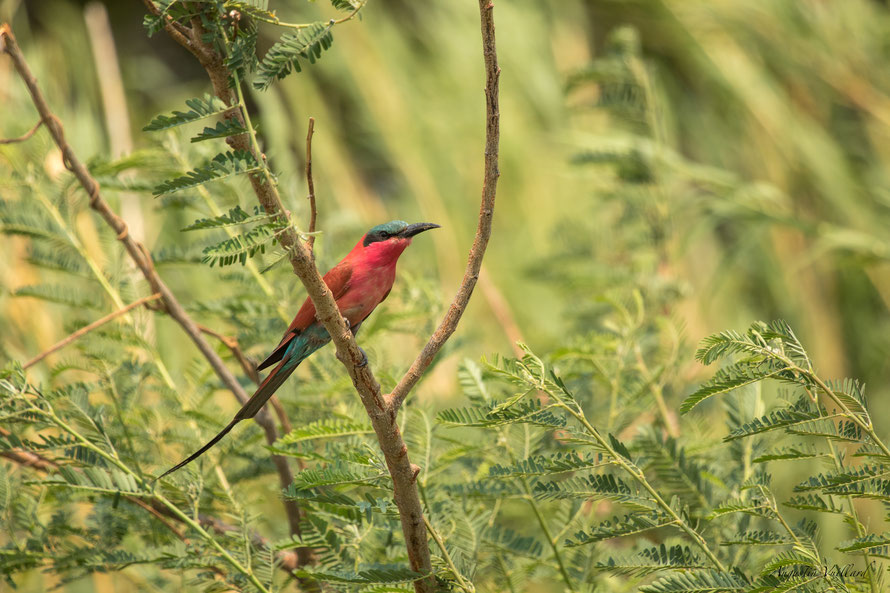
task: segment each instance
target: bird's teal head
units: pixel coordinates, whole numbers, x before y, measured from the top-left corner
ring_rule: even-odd
[[[373,243],[391,240],[408,240],[420,233],[435,228],[440,228],[440,225],[429,223],[422,223],[408,224],[407,222],[399,220],[395,220],[375,226],[367,232],[363,240],[363,245],[366,247]]]
[[[394,263],[407,246],[411,243],[412,238],[422,232],[439,227],[439,225],[431,223],[416,223],[412,224],[399,220],[394,220],[389,222],[375,226],[367,232],[360,243],[367,257],[371,256],[377,262],[381,264]]]

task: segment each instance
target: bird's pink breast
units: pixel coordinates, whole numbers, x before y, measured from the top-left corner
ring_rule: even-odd
[[[392,287],[395,279],[395,262],[382,268],[370,268],[360,265],[355,267],[349,282],[349,290],[338,300],[338,304],[345,317],[354,325],[364,320],[385,297]]]

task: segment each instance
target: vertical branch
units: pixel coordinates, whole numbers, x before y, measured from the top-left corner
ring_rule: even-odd
[[[313,117],[309,118],[308,130],[306,140],[306,168],[305,166],[308,190],[308,199],[310,203],[310,218],[308,230],[309,234],[307,245],[309,251],[312,252],[314,247],[317,216],[316,201],[314,184],[312,172],[312,167],[311,144],[314,131],[314,125],[315,121]]]
[[[485,94],[486,98],[486,139],[484,153],[484,175],[478,225],[462,282],[454,299],[440,324],[411,366],[387,398],[387,404],[394,412],[398,410],[407,396],[420,379],[442,347],[454,332],[467,306],[479,277],[483,259],[491,233],[499,170],[498,166],[499,146],[499,79],[500,71],[497,58],[493,12],[494,4],[492,0],[479,0],[484,61],[486,76]]]

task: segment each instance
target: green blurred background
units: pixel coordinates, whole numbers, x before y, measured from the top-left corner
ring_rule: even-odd
[[[697,381],[711,373],[692,361],[691,346],[707,334],[762,319],[785,318],[799,333],[824,377],[854,376],[867,383],[875,419],[888,417],[890,355],[890,73],[890,12],[882,1],[854,0],[832,3],[814,0],[496,0],[497,39],[501,69],[501,172],[494,232],[482,281],[447,355],[417,393],[428,402],[457,398],[455,368],[462,358],[509,351],[518,338],[542,353],[590,331],[611,328],[604,304],[641,295],[643,302],[682,329],[682,371],[665,395],[672,410]],[[367,227],[392,218],[438,222],[444,228],[419,239],[402,260],[399,289],[376,316],[412,327],[384,343],[369,336],[373,358],[403,368],[420,346],[416,325],[431,327],[458,285],[475,226],[482,173],[484,102],[477,5],[472,1],[371,0],[358,20],[336,28],[334,45],[316,65],[249,99],[288,206],[302,224],[308,220],[303,165],[307,119],[316,118],[313,161],[320,211],[319,267],[326,268],[342,256]],[[181,108],[185,99],[208,92],[207,78],[194,59],[162,33],[148,39],[142,26],[143,5],[135,0],[110,1],[101,5],[55,0],[0,0],[0,19],[9,22],[79,156],[104,161],[135,151],[144,161],[138,174],[158,179],[212,156],[214,147],[191,145],[183,134],[149,135],[139,131],[155,114]],[[208,211],[199,196],[172,214],[136,182],[131,192],[108,190],[130,224],[156,254],[163,274],[183,302],[217,298],[222,305],[205,318],[226,321],[218,271],[176,265],[177,230]],[[65,336],[66,307],[13,295],[44,276],[28,262],[28,241],[3,236],[0,264],[0,357],[26,360]],[[45,130],[25,144],[0,146],[0,193],[4,199],[28,199],[30,191],[73,191]],[[0,61],[0,137],[21,136],[36,122],[35,112],[7,59]],[[156,350],[175,375],[193,358],[190,344],[170,321],[157,318]],[[265,274],[271,293],[256,297],[288,314],[305,296],[286,266]],[[105,266],[127,273],[116,245],[96,233],[97,221],[83,212],[76,225],[85,247]],[[327,2],[270,2],[284,20],[309,22],[331,15]],[[238,333],[252,355],[261,356],[281,327],[239,328],[236,322],[218,329]],[[244,180],[209,187],[221,207],[254,204]],[[103,43],[110,34],[120,64],[115,68]],[[261,28],[261,53],[276,32]]]

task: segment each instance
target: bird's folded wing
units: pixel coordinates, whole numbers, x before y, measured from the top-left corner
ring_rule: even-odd
[[[273,365],[281,360],[291,340],[315,321],[315,307],[311,300],[307,298],[274,351],[257,367],[260,371]],[[353,268],[349,260],[343,260],[324,275],[323,279],[333,294],[335,300],[340,299],[348,289]]]

